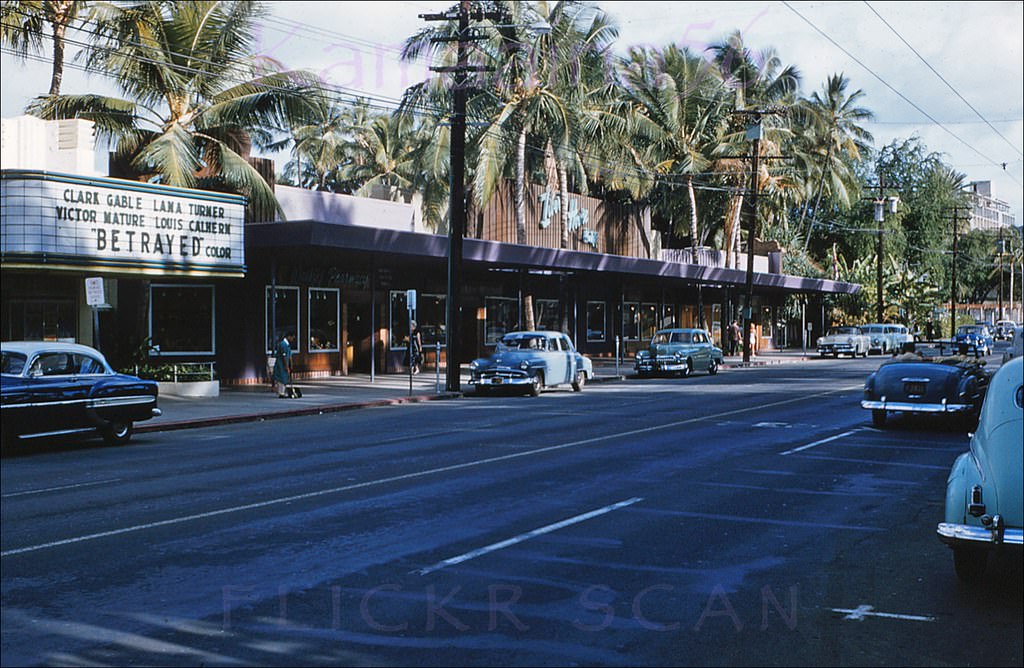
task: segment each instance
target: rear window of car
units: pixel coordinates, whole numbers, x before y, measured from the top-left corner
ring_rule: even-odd
[[[27,359],[26,354],[4,351],[0,355],[0,373],[11,375],[19,375],[23,372]]]

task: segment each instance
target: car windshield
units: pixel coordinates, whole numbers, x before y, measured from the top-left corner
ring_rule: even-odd
[[[884,328],[880,326],[866,326],[862,328],[864,333],[878,333],[883,332]]]
[[[691,332],[657,332],[652,341],[653,344],[680,343],[691,343]]]
[[[829,334],[834,336],[843,335],[855,335],[860,333],[859,329],[855,327],[837,327],[829,330]]]
[[[3,351],[0,355],[0,373],[12,375],[20,375],[24,368],[27,359],[25,355],[21,353]]]
[[[540,351],[547,350],[547,339],[543,336],[506,336],[499,341],[497,347],[497,351],[508,350],[536,350]]]
[[[980,335],[984,332],[984,328],[980,326],[961,326],[958,331],[958,333],[963,334],[975,334]]]

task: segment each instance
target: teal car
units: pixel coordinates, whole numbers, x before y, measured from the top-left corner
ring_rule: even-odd
[[[697,371],[705,371],[712,375],[716,374],[724,359],[722,350],[714,345],[708,332],[702,329],[686,328],[661,329],[655,333],[648,347],[637,352],[635,359],[634,370],[641,377],[657,373],[671,373],[686,377]]]
[[[971,437],[970,450],[955,460],[947,481],[944,521],[937,528],[938,538],[952,548],[955,572],[959,578],[967,582],[978,582],[985,573],[990,553],[994,550],[1015,550],[1020,560],[1024,531],[1024,461],[1021,456],[1024,449],[1024,358],[1014,358],[1002,366],[993,377],[983,405],[977,432]]]
[[[575,392],[581,391],[588,380],[592,379],[594,374],[592,361],[578,352],[566,334],[548,331],[522,331],[508,333],[497,342],[494,354],[489,357],[475,360],[470,364],[470,384],[474,386],[477,393],[482,394],[490,390],[509,387],[524,389],[532,396],[538,396],[544,388],[569,384]]]

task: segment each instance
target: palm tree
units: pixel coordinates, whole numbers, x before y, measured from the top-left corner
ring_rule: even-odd
[[[713,61],[726,85],[733,93],[734,109],[738,111],[757,109],[785,109],[793,104],[800,81],[800,73],[795,66],[784,66],[776,51],[770,47],[756,54],[746,48],[741,33],[737,30],[724,40],[709,47]],[[730,122],[730,132],[717,150],[720,160],[714,164],[717,170],[733,174],[729,178],[734,194],[728,207],[724,224],[725,232],[724,237],[727,267],[730,255],[738,252],[740,219],[743,197],[744,177],[737,167],[737,160],[749,151],[742,126],[737,118]],[[762,120],[765,132],[760,145],[764,157],[780,154],[780,148],[790,136],[787,121],[777,116],[765,116]],[[768,161],[762,161],[757,183],[781,188],[787,186],[773,177]],[[753,239],[748,239],[748,249],[753,250]]]
[[[197,1],[184,3],[154,1],[126,4],[98,24],[99,41],[90,52],[88,66],[113,78],[128,99],[91,95],[56,95],[37,98],[29,107],[29,111],[44,118],[82,118],[94,121],[99,132],[116,139],[119,154],[130,156],[133,169],[152,180],[182,187],[194,187],[200,177],[214,177],[259,205],[278,208],[270,187],[244,157],[251,145],[268,146],[276,129],[289,126],[310,108],[309,97],[316,89],[311,74],[285,71],[274,61],[254,59],[250,54],[254,23],[263,11],[258,3]]]
[[[59,95],[61,88],[65,56],[66,32],[88,8],[90,3],[83,0],[4,0],[0,8],[0,42],[11,49],[24,60],[30,52],[42,51],[46,25],[52,44],[52,70],[49,95]]]
[[[624,100],[631,108],[635,134],[644,142],[644,161],[653,172],[663,177],[661,191],[673,191],[677,179],[682,179],[688,193],[691,246],[695,248],[701,241],[698,225],[698,213],[693,178],[707,169],[719,144],[728,101],[723,84],[706,60],[686,49],[671,45],[655,53],[645,48],[633,48],[621,65],[625,91]],[[676,207],[675,198],[670,194],[654,198],[655,207],[661,209],[671,220]]]
[[[872,134],[858,124],[874,119],[873,111],[855,105],[865,95],[860,89],[847,96],[846,91],[850,81],[841,73],[829,77],[820,94],[816,90],[801,108],[801,119],[809,121],[806,125],[810,130],[812,151],[825,147],[825,154],[816,170],[820,173],[813,210],[818,215],[821,198],[827,181],[832,195],[841,206],[848,207],[852,199],[850,190],[856,187],[856,178],[849,166],[850,161],[858,161],[873,139]],[[800,224],[801,230],[811,202],[808,197],[801,215]],[[806,250],[811,231],[811,226],[803,238]]]

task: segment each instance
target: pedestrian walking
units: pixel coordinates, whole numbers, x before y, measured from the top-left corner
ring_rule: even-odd
[[[410,366],[412,374],[419,374],[422,361],[422,349],[423,345],[422,338],[422,332],[417,322],[414,320],[410,322],[411,330],[410,339],[405,361],[407,366]]]
[[[729,356],[735,356],[738,352],[739,346],[742,336],[740,328],[736,320],[733,320],[728,328]]]
[[[292,366],[293,346],[296,338],[294,333],[288,332],[280,340],[276,348],[276,358],[273,371],[273,379],[275,388],[280,398],[301,398],[301,391],[292,386]]]

